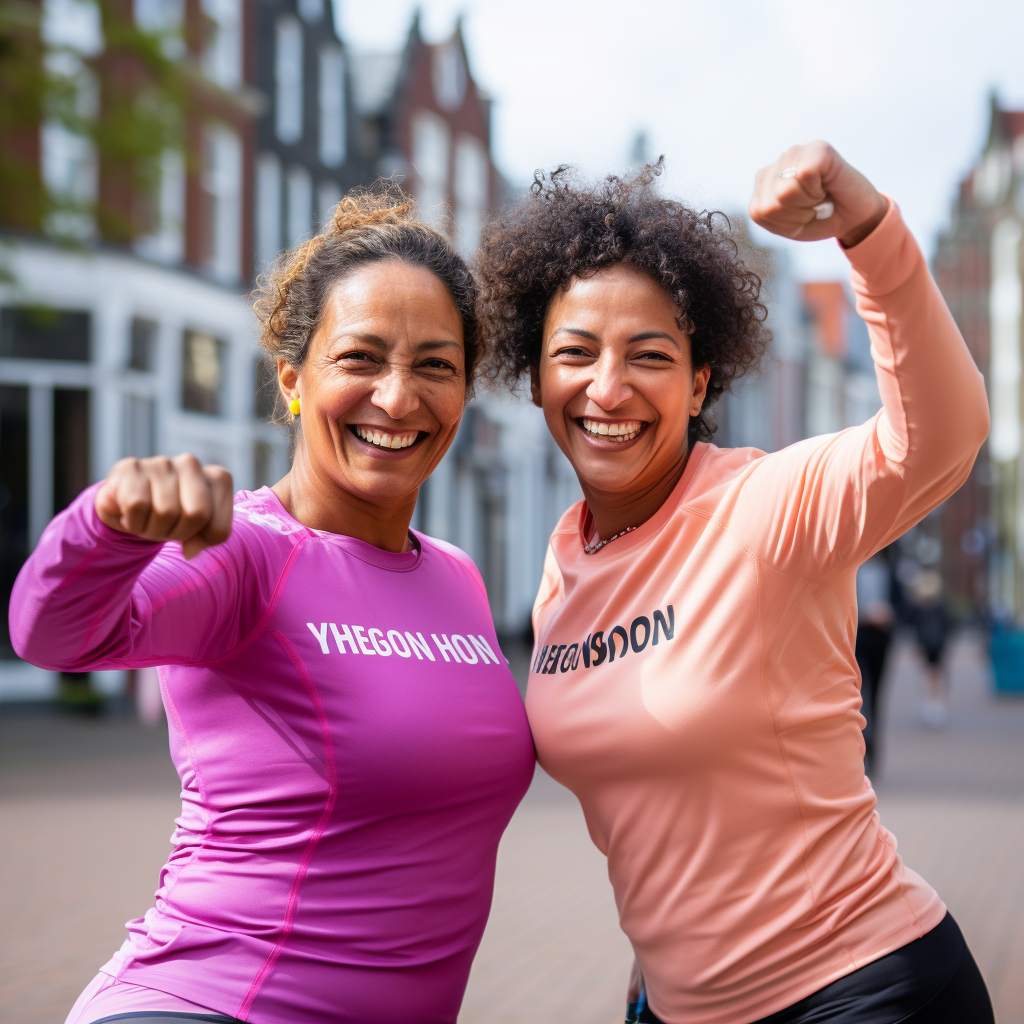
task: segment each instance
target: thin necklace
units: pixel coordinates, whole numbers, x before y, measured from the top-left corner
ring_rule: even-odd
[[[629,526],[623,530],[604,540],[600,540],[595,543],[584,543],[584,549],[585,554],[590,555],[595,553],[613,541],[637,529],[637,526]]]

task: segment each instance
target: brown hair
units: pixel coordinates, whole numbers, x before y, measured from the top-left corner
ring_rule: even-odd
[[[751,265],[753,252],[741,253],[727,216],[716,212],[700,212],[658,194],[652,184],[661,171],[660,161],[627,178],[611,176],[598,184],[580,183],[564,165],[549,175],[538,171],[528,196],[489,227],[483,239],[479,267],[481,322],[493,354],[489,372],[514,388],[524,372],[539,365],[544,321],[551,298],[573,280],[623,262],[651,276],[676,303],[678,327],[690,336],[694,369],[708,364],[711,371],[704,408],[689,424],[689,442],[711,439],[715,428],[710,408],[735,379],[758,366],[771,336],[764,323],[767,311],[760,299],[761,278]]]
[[[327,227],[320,233],[282,255],[268,273],[259,277],[253,309],[262,327],[260,340],[269,364],[282,357],[299,370],[307,357],[310,340],[318,329],[329,290],[340,279],[361,265],[392,260],[425,268],[437,276],[449,290],[462,322],[468,395],[480,357],[480,340],[476,309],[476,285],[468,267],[449,240],[416,217],[415,202],[390,183],[380,181],[374,190],[354,190],[339,202]],[[284,405],[278,394],[276,419],[281,417]],[[271,377],[276,388],[276,364]]]

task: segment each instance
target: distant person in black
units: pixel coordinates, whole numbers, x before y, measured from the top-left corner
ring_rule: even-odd
[[[920,711],[922,722],[933,728],[941,728],[948,720],[948,691],[942,661],[951,625],[950,618],[944,602],[941,576],[935,570],[923,570],[910,588],[910,617],[920,649],[925,659],[928,675],[928,692]]]
[[[856,581],[858,608],[858,621],[855,649],[855,655],[861,674],[862,713],[867,721],[864,730],[865,750],[865,771],[872,775],[877,763],[880,727],[880,712],[881,686],[895,618],[892,598],[893,576],[886,552],[880,552],[861,565],[857,572]]]

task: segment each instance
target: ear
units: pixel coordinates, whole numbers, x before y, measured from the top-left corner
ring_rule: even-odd
[[[284,396],[286,402],[298,397],[298,372],[288,360],[278,356],[277,363],[277,371],[280,390]]]
[[[539,367],[531,365],[529,368],[530,382],[530,391],[533,404],[539,408],[542,408],[542,399],[539,372]]]
[[[694,379],[693,390],[689,407],[689,414],[692,418],[700,413],[705,400],[711,371],[709,365],[705,365],[694,372]]]

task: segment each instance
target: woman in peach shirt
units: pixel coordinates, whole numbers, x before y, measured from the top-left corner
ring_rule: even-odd
[[[864,772],[860,680],[854,655],[856,567],[935,508],[964,481],[989,428],[984,384],[898,210],[827,144],[814,143],[791,149],[757,176],[750,216],[769,231],[794,239],[837,237],[849,258],[859,314],[867,321],[884,408],[869,423],[771,453],[713,447],[709,408],[735,378],[758,363],[767,341],[759,279],[740,258],[724,218],[697,213],[654,192],[652,171],[592,188],[575,184],[564,172],[538,179],[529,198],[490,229],[482,259],[483,313],[500,366],[512,382],[528,371],[534,400],[578,476],[586,499],[567,511],[553,534],[534,614],[536,645],[526,703],[541,765],[579,796],[593,841],[606,855],[622,926],[633,945],[642,982],[633,993],[632,1019],[688,1024],[811,1024],[984,1024],[993,1020],[985,985],[958,928],[933,888],[902,863]]]

